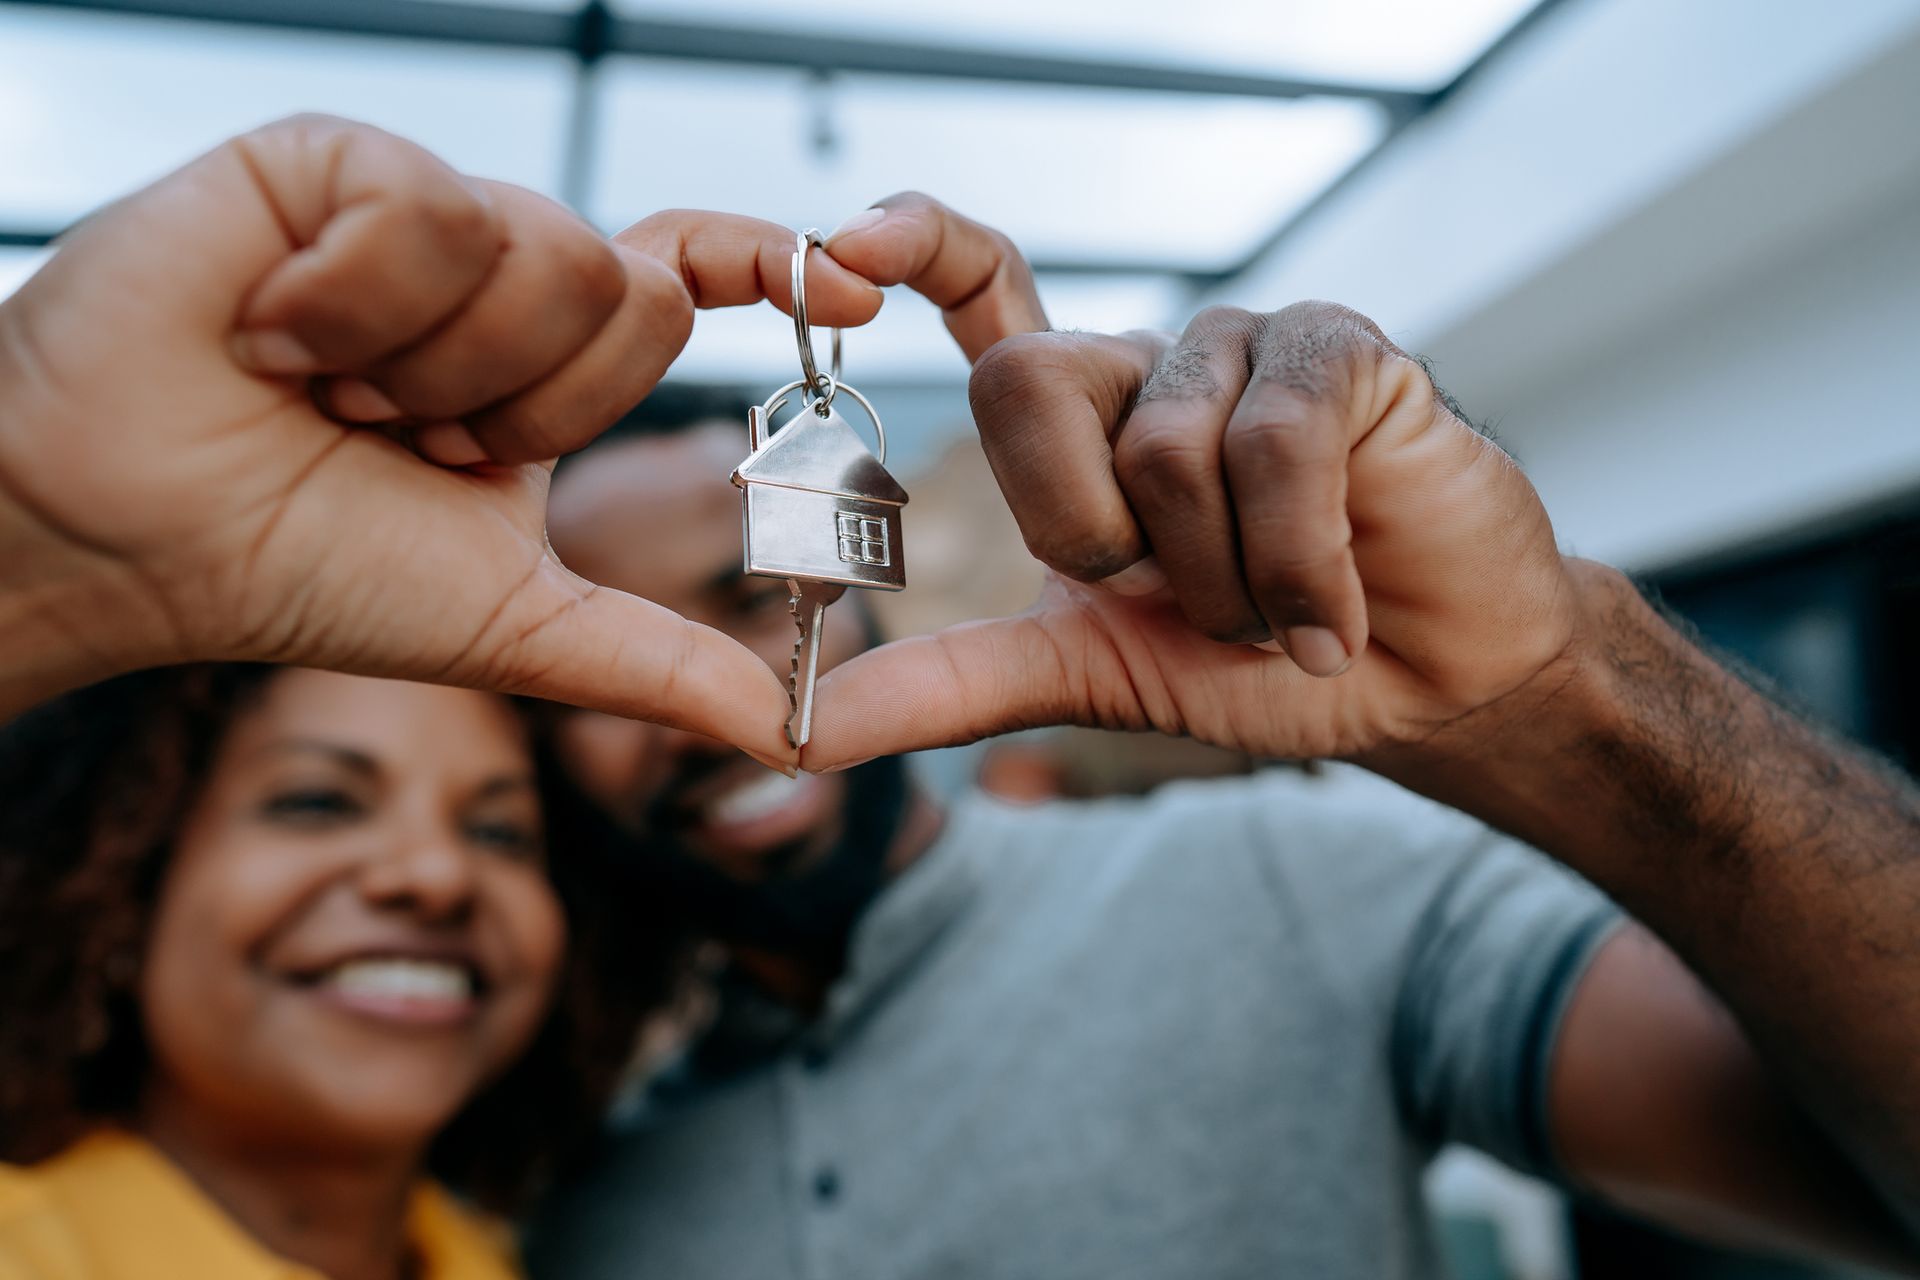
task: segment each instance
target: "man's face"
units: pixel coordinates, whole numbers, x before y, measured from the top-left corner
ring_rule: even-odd
[[[609,443],[576,460],[558,477],[550,504],[550,538],[565,565],[597,583],[653,600],[694,621],[714,627],[760,655],[781,676],[787,673],[797,633],[783,580],[743,575],[740,496],[728,478],[747,451],[744,424],[713,422],[672,436]],[[782,778],[724,744],[688,732],[587,712],[570,713],[559,734],[559,751],[580,785],[626,830],[669,835],[737,880],[750,884],[791,874],[821,860],[844,836],[847,774]],[[861,617],[843,602],[821,635],[821,671],[857,653],[867,643]]]

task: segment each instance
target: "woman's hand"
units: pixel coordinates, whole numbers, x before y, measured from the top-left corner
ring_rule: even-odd
[[[587,441],[648,392],[688,338],[696,307],[758,301],[772,283],[783,304],[791,232],[756,220],[692,213],[659,214],[611,244],[564,209],[526,190],[461,176],[416,146],[372,128],[326,118],[296,118],[237,139],[88,221],[0,312],[0,715],[70,686],[136,667],[202,659],[274,661],[530,694],[697,729],[771,757],[791,758],[779,734],[785,695],[765,665],[728,639],[647,602],[583,582],[553,559],[544,534],[548,460]],[[819,323],[861,324],[879,309],[880,291],[823,255],[814,255],[809,297]]]

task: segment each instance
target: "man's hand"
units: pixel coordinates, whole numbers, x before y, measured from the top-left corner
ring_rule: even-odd
[[[243,136],[87,222],[0,314],[0,714],[75,684],[139,666],[200,659],[270,660],[526,693],[688,726],[778,758],[785,696],[763,664],[727,639],[644,601],[587,585],[551,557],[543,530],[548,458],[583,444],[650,389],[687,339],[696,307],[784,298],[791,233],[767,223],[705,214],[659,214],[611,245],[564,209],[522,189],[461,177],[415,146],[366,126],[303,117]],[[880,291],[823,256],[810,266],[810,299],[822,324],[862,324],[879,309]]]
[[[902,192],[888,197],[843,222],[831,234],[825,247],[837,262],[877,285],[905,284],[941,309],[943,321],[970,364],[1008,336],[1044,331],[1048,326],[1030,267],[1017,247],[1001,232],[971,220],[920,192]]]
[[[1031,334],[1003,340],[976,365],[970,392],[986,452],[1031,550],[1055,572],[1040,603],[1027,614],[896,643],[850,662],[824,679],[807,767],[825,768],[887,752],[965,741],[1020,727],[1063,722],[1179,733],[1265,757],[1351,757],[1418,740],[1536,680],[1569,649],[1577,617],[1567,571],[1536,493],[1506,455],[1451,412],[1423,370],[1358,314],[1311,302],[1265,316],[1217,308],[1200,315],[1176,344],[1148,335]]]
[[[892,644],[853,660],[823,679],[808,768],[1058,721],[1183,733],[1264,756],[1353,758],[1555,855],[1605,890],[1649,928],[1609,943],[1565,1018],[1551,1085],[1554,1139],[1575,1177],[1624,1204],[1690,1229],[1772,1247],[1811,1245],[1913,1270],[1920,1231],[1920,957],[1911,921],[1920,893],[1920,800],[1911,784],[1774,709],[1660,620],[1617,572],[1560,556],[1537,496],[1508,457],[1455,416],[1421,368],[1354,313],[1309,303],[1266,316],[1205,312],[1179,341],[1049,334],[1008,338],[977,363],[971,394],[988,457],[1030,546],[1055,574],[1029,613]]]

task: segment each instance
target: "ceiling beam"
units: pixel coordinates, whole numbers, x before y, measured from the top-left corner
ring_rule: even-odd
[[[1390,116],[1388,129],[1377,144],[1261,240],[1259,244],[1241,260],[1216,272],[1203,285],[1222,286],[1248,271],[1275,252],[1300,229],[1324,211],[1369,168],[1381,162],[1391,147],[1416,120],[1445,103],[1482,72],[1487,65],[1504,55],[1551,10],[1563,0],[1536,0],[1535,4],[1444,86],[1431,94],[1420,112]]]
[[[1129,259],[1058,259],[1036,258],[1029,264],[1036,274],[1048,276],[1163,279],[1171,277],[1198,286],[1217,282],[1217,273],[1188,264]],[[0,227],[0,249],[36,249],[51,246],[66,229],[15,225]]]
[[[618,54],[838,72],[1143,92],[1280,99],[1325,96],[1376,101],[1397,119],[1424,111],[1432,95],[1359,82],[1251,74],[1198,67],[1083,59],[934,43],[872,39],[808,31],[641,18],[613,14],[602,0],[593,0],[570,12],[432,0],[8,0],[12,3],[73,10],[188,19],[280,29],[417,39],[437,42],[569,52],[585,61]]]

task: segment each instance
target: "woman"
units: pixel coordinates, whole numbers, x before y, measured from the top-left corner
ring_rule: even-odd
[[[507,699],[467,691],[300,670],[225,665],[143,673],[72,695],[0,730],[0,1161],[0,1279],[329,1277],[333,1280],[475,1280],[512,1274],[502,1234],[439,1189],[436,1177],[491,1209],[508,1209],[589,1134],[673,959],[666,933],[599,884],[584,846],[550,859],[546,849],[570,843],[577,815],[537,761],[526,720]]]

